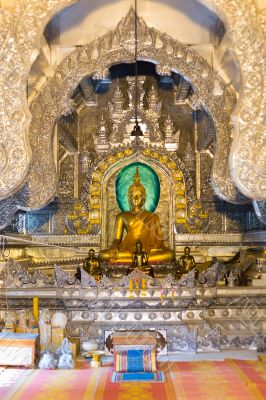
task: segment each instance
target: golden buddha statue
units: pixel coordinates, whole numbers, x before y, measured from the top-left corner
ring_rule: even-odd
[[[166,248],[164,243],[158,215],[152,212],[147,211],[143,208],[146,200],[146,189],[141,183],[139,173],[137,167],[133,184],[129,187],[128,194],[129,203],[131,207],[131,211],[122,212],[117,215],[115,223],[115,237],[109,249],[102,250],[99,255],[99,257],[102,261],[121,263],[131,263],[132,259],[132,255],[135,250],[136,243],[140,241],[143,247],[143,251],[147,253],[150,264],[156,263],[169,262],[174,260],[174,252],[170,249]],[[126,231],[126,235],[124,239],[123,238],[124,229]]]
[[[180,272],[181,274],[185,274],[187,273],[194,268],[196,264],[195,263],[194,257],[190,255],[190,247],[186,246],[184,249],[184,253],[178,260],[178,261],[180,268]]]
[[[94,277],[94,278],[98,283],[101,279],[102,277],[102,271],[100,266],[99,261],[97,257],[95,257],[95,253],[94,249],[90,249],[88,253],[88,257],[86,258],[85,259],[83,263],[83,269],[89,274]]]
[[[136,268],[137,268],[144,273],[151,276],[152,277],[154,277],[153,271],[152,267],[148,265],[148,257],[146,252],[142,250],[142,245],[141,241],[137,241],[136,246],[136,250],[133,252],[132,257],[132,263],[128,270],[128,273],[130,273]]]

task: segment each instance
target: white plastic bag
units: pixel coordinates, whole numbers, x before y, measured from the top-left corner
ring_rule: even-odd
[[[53,352],[49,350],[46,350],[41,353],[41,356],[38,364],[38,368],[43,369],[55,369],[57,366],[57,360],[56,360]]]
[[[61,369],[71,369],[75,368],[75,364],[71,349],[71,344],[67,338],[64,338],[62,343],[61,347],[58,348],[56,352],[56,356],[58,357],[58,368]]]
[[[75,363],[73,358],[72,353],[63,353],[60,357],[59,359],[58,366],[59,369],[71,369],[75,368]]]

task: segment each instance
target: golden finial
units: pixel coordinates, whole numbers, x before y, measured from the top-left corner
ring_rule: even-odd
[[[138,167],[136,167],[136,172],[134,178],[134,184],[140,184],[140,175],[139,174]]]

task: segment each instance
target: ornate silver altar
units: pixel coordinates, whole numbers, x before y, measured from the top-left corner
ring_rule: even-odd
[[[130,279],[141,278],[145,275],[135,271],[130,275],[119,280],[112,280],[106,277],[99,283],[87,274],[80,283],[72,276],[57,268],[54,278],[48,278],[43,274],[29,274],[20,266],[13,262],[8,262],[1,275],[2,285],[0,292],[0,310],[2,317],[4,313],[32,307],[32,298],[38,295],[40,308],[47,308],[52,311],[59,310],[66,312],[68,319],[67,331],[69,335],[80,338],[81,340],[97,338],[102,348],[104,348],[105,332],[120,330],[164,330],[166,334],[167,349],[169,354],[192,352],[203,352],[239,349],[246,349],[262,351],[266,351],[266,288],[216,286],[219,278],[214,267],[207,269],[205,273],[206,280],[199,279],[195,280],[194,271],[183,277],[179,281],[175,281],[171,275],[162,280],[147,277],[147,286],[134,288],[130,284]]]

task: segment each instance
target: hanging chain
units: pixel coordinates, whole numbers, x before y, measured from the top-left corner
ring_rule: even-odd
[[[137,76],[138,72],[137,61],[138,45],[137,40],[138,40],[137,33],[137,0],[135,0],[135,40],[135,121],[136,127],[138,124],[138,119],[137,121],[138,114],[137,116],[138,100],[138,81]]]
[[[10,248],[7,248],[7,238],[2,236],[1,235],[0,242],[0,250],[1,258],[5,260],[6,261],[7,261],[10,255]]]

